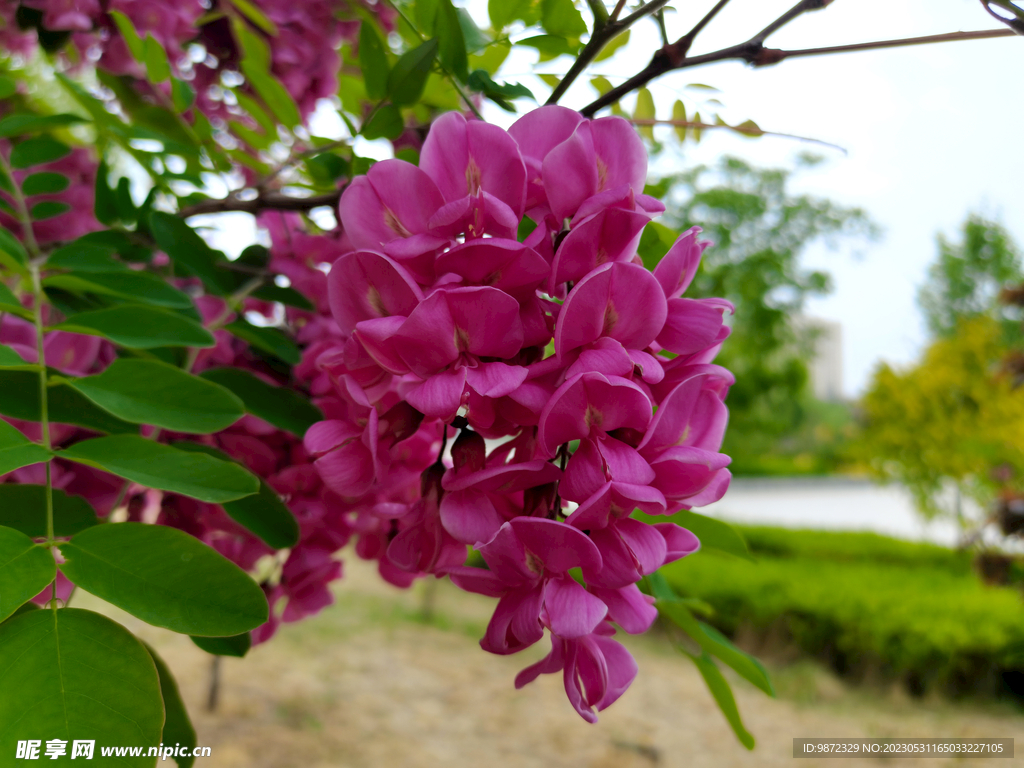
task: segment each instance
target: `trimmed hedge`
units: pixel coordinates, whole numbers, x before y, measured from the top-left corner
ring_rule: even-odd
[[[902,679],[914,693],[936,686],[950,693],[999,692],[1024,669],[1024,600],[1017,589],[986,586],[971,571],[969,555],[933,545],[910,543],[873,534],[824,532],[753,527],[741,528],[757,561],[753,563],[713,552],[703,552],[668,566],[661,571],[678,593],[708,602],[716,611],[708,622],[732,637],[740,632],[796,645],[806,653],[825,659],[840,673],[855,677]]]

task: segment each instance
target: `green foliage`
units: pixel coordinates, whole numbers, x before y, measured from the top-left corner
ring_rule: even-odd
[[[999,291],[1008,283],[1018,283],[1023,279],[1021,253],[1005,228],[976,214],[971,214],[961,227],[961,242],[954,242],[940,234],[937,238],[938,256],[929,269],[927,280],[919,290],[918,299],[930,332],[935,337],[950,337],[955,335],[962,321],[985,315],[1001,319],[1005,310],[996,302]]]
[[[47,388],[49,418],[54,422],[72,424],[103,433],[123,433],[138,432],[138,427],[113,416],[94,404],[87,398],[66,384],[57,383]],[[36,421],[41,420],[41,407],[38,368],[34,366],[21,365],[19,370],[8,368],[0,368],[0,414],[21,420]]]
[[[224,367],[205,370],[201,375],[202,378],[215,383],[229,390],[241,399],[247,412],[297,436],[302,437],[313,423],[323,420],[324,416],[318,408],[293,391],[268,384],[250,372],[235,368]]]
[[[46,489],[43,485],[3,483],[0,487],[0,525],[15,529],[30,537],[42,538],[47,536],[46,515]],[[96,513],[88,502],[80,496],[69,496],[61,489],[51,489],[52,494],[54,535],[58,537],[70,536],[99,523]]]
[[[159,678],[153,659],[140,641],[118,624],[98,614],[78,609],[67,608],[56,611],[30,611],[0,625],[0,750],[8,761],[16,754],[16,742],[27,734],[39,734],[41,738],[65,740],[70,748],[73,740],[93,740],[98,744],[119,744],[158,745],[165,720]],[[119,758],[121,766],[153,766],[156,760],[145,756]]]
[[[0,525],[0,623],[12,615],[20,606],[32,598],[53,581],[56,571],[56,566],[53,558],[47,549],[36,545],[28,536],[18,530]]]
[[[692,532],[700,540],[702,550],[713,549],[746,559],[751,559],[747,544],[735,527],[721,520],[703,515],[687,510],[680,511],[670,516],[649,516],[638,510],[634,512],[633,517],[649,524],[668,522],[678,525]]]
[[[808,338],[802,338],[793,321],[809,296],[823,295],[831,289],[827,273],[801,269],[798,258],[807,246],[823,238],[832,245],[838,238],[873,236],[876,230],[862,210],[845,208],[830,201],[806,195],[794,195],[788,188],[790,171],[758,169],[738,159],[726,157],[715,168],[702,167],[662,180],[657,187],[671,192],[665,220],[678,228],[701,225],[704,237],[716,244],[705,253],[702,266],[686,295],[690,297],[723,296],[737,305],[729,340],[716,360],[736,374],[736,383],[729,393],[730,425],[723,450],[738,462],[768,452],[779,437],[796,429],[806,417],[800,396],[807,384]]]
[[[238,635],[227,637],[213,637],[191,636],[192,640],[196,646],[213,655],[234,657],[239,658],[244,657],[251,648],[251,634],[247,632]]]
[[[205,348],[216,345],[213,336],[197,322],[181,315],[153,307],[121,305],[98,310],[79,312],[53,329],[100,336],[122,346],[135,349],[149,349],[168,346],[187,346]]]
[[[741,528],[758,560],[755,564],[704,551],[663,568],[661,573],[681,595],[705,601],[716,609],[709,622],[729,635],[742,627],[776,637],[787,637],[803,651],[829,661],[838,671],[857,676],[877,674],[957,691],[984,686],[994,672],[1014,663],[1009,654],[1024,641],[1024,607],[1016,590],[986,586],[971,572],[966,554],[929,545],[904,542],[872,534],[832,533],[762,528]]]
[[[197,745],[197,737],[180,694],[177,684],[165,662],[148,644],[144,644],[157,669],[165,715],[161,741],[165,744],[180,744],[189,752]],[[190,768],[195,762],[190,753],[187,757],[173,757],[180,768]]]
[[[0,420],[0,475],[27,465],[48,460],[51,452],[31,441],[13,426],[5,421]]]
[[[200,454],[190,453],[134,435],[119,435],[90,439],[77,443],[59,452],[62,458],[101,469],[148,487],[171,491],[212,503],[220,503],[237,499],[259,491],[259,480],[237,465]]]
[[[105,410],[126,421],[156,426],[179,432],[205,434],[216,432],[228,427],[244,415],[244,408],[240,399],[224,387],[185,372],[179,368],[159,361],[121,358],[115,361],[100,374],[73,380],[69,384]]]
[[[239,634],[266,622],[268,617],[267,602],[260,587],[243,571],[211,548],[188,534],[170,527],[135,523],[91,527],[59,546],[65,561],[59,568],[78,586],[151,624],[186,634],[219,637]]]
[[[1007,352],[998,323],[989,317],[981,316],[961,322],[954,335],[933,342],[917,365],[900,372],[884,364],[877,369],[861,404],[863,425],[857,448],[878,478],[899,481],[910,489],[921,512],[928,517],[944,515],[961,519],[960,495],[972,498],[984,509],[995,494],[996,482],[991,473],[998,466],[1008,467],[1019,478],[1024,471],[1024,452],[1019,441],[1024,422],[1024,400],[1007,378],[996,374]],[[948,494],[950,484],[957,492]]]

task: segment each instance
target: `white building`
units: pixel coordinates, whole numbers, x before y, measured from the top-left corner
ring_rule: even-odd
[[[808,365],[813,395],[820,400],[837,401],[844,399],[843,381],[842,327],[839,322],[801,315],[793,320],[798,333],[807,335],[813,351],[813,356]]]

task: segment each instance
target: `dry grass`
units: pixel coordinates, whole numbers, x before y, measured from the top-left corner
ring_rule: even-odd
[[[277,637],[242,660],[225,659],[222,668],[222,700],[217,713],[204,712],[210,658],[181,636],[148,627],[108,606],[101,607],[155,646],[174,670],[198,731],[200,744],[212,746],[213,757],[197,761],[198,768],[403,768],[500,766],[511,768],[649,768],[653,766],[791,766],[793,737],[1024,737],[1024,716],[1008,706],[955,705],[936,701],[911,701],[895,693],[852,691],[808,662],[785,667],[775,676],[781,697],[773,701],[739,679],[733,683],[746,724],[759,740],[753,754],[738,745],[690,663],[659,637],[626,638],[642,670],[632,688],[592,727],[581,720],[566,702],[559,676],[546,676],[519,692],[511,684],[516,672],[546,652],[539,646],[515,657],[493,657],[480,650],[477,643],[493,603],[438,582],[433,621],[422,622],[423,585],[407,593],[384,585],[367,564],[349,561],[337,592],[338,604],[310,620],[282,628]],[[965,760],[915,759],[915,767],[973,764]],[[99,601],[81,594],[74,604],[96,608]],[[839,768],[856,768],[869,760],[840,761]],[[809,758],[796,765],[806,768],[827,763]]]

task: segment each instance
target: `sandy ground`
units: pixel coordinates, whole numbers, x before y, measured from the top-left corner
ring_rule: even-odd
[[[776,670],[779,699],[770,699],[741,679],[732,681],[740,709],[758,744],[752,753],[738,745],[693,667],[662,636],[625,639],[640,664],[640,674],[629,691],[592,726],[581,720],[566,702],[560,676],[545,676],[519,692],[511,684],[517,671],[546,653],[547,641],[512,658],[486,655],[477,644],[493,603],[438,581],[434,597],[434,619],[422,621],[423,584],[406,593],[386,586],[365,563],[347,561],[345,578],[337,588],[338,603],[312,619],[282,628],[275,640],[254,650],[245,658],[222,661],[222,697],[216,713],[204,711],[211,659],[185,637],[151,628],[85,595],[75,596],[74,605],[105,610],[155,646],[175,672],[202,744],[212,747],[212,757],[197,760],[197,768],[452,768],[494,766],[509,768],[650,768],[654,766],[775,766],[855,768],[880,761],[863,759],[792,759],[793,737],[1016,737],[1018,757],[1014,760],[906,759],[899,762],[921,766],[1024,764],[1024,713],[1007,705],[984,705],[910,700],[896,692],[852,690],[808,662]]]

